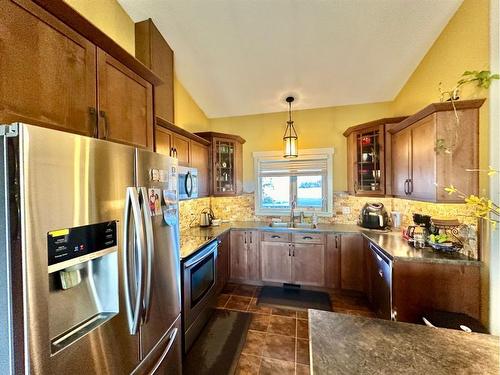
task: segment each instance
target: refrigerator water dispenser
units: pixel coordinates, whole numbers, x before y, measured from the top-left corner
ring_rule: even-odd
[[[47,234],[48,252],[48,270],[49,292],[48,300],[49,318],[49,330],[52,354],[56,353],[70,345],[117,314],[119,309],[118,263],[117,240],[117,221],[102,223],[52,231]]]

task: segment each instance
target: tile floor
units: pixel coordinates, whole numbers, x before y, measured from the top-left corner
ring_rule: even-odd
[[[303,375],[310,374],[309,365],[308,316],[307,312],[258,306],[256,302],[260,287],[229,283],[218,298],[218,308],[249,312],[253,315],[247,335],[247,339],[238,363],[237,375],[265,375],[269,374],[278,375]],[[367,301],[360,295],[340,293],[330,293],[333,310],[336,312],[373,317],[374,315],[367,305]]]

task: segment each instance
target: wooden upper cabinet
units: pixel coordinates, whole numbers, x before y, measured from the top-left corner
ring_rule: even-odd
[[[212,132],[201,132],[195,134],[209,141],[211,145],[210,150],[211,163],[210,168],[210,194],[214,196],[228,196],[241,194],[243,190],[243,170],[242,147],[245,142],[243,138],[235,135]]]
[[[479,178],[478,173],[465,171],[479,168],[479,110],[485,99],[474,99],[454,102],[459,120],[457,124],[452,104],[448,102],[432,104],[398,124],[389,131],[392,135],[392,160],[393,170],[392,183],[393,195],[413,199],[435,202],[464,202],[455,195],[449,195],[444,191],[445,186],[453,185],[467,195],[472,194],[477,195],[479,190]],[[440,148],[439,144],[443,144],[446,149]]]
[[[0,122],[5,123],[20,121],[89,136],[93,135],[96,130],[96,46],[53,16],[30,1],[19,1],[3,0],[0,4]]]
[[[155,130],[155,151],[168,156],[172,156],[173,142],[173,132],[161,126],[156,125]]]
[[[191,144],[190,139],[177,133],[173,133],[173,144],[174,156],[178,158],[179,165],[186,166],[190,166],[191,160]]]
[[[344,134],[347,138],[348,188],[349,194],[360,196],[384,196],[386,192],[386,152],[385,141],[386,127],[403,120],[407,117],[396,117],[394,118],[385,118],[354,126],[347,129]]]
[[[174,94],[173,86],[174,64],[174,53],[159,31],[154,24],[151,19],[149,19],[135,24],[136,57],[161,78],[163,83],[154,87],[154,101],[155,115],[169,122],[174,122]]]
[[[394,196],[405,197],[407,194],[410,176],[411,140],[411,132],[408,128],[404,130],[392,135],[392,192]]]
[[[102,50],[98,49],[97,63],[98,67],[98,87],[99,119],[99,138],[149,149],[153,150],[153,119],[152,96],[152,85]]]
[[[198,169],[198,197],[205,197],[209,195],[209,148],[208,146],[195,141],[191,141],[191,166]]]

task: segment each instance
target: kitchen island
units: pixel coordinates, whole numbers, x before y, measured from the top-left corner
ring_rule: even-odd
[[[464,332],[455,330],[431,328],[425,326],[335,313],[309,309],[309,329],[311,369],[313,375],[338,374],[430,374],[434,375],[445,374],[500,374],[499,359],[499,337],[490,335]]]

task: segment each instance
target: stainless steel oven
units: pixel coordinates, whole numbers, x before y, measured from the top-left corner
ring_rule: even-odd
[[[178,183],[179,199],[184,200],[198,197],[198,172],[196,168],[182,167],[178,167]]]
[[[183,261],[183,318],[184,340],[184,349],[186,353],[194,342],[207,321],[210,317],[216,305],[216,292],[217,270],[216,271],[218,241],[215,239],[191,257]]]

